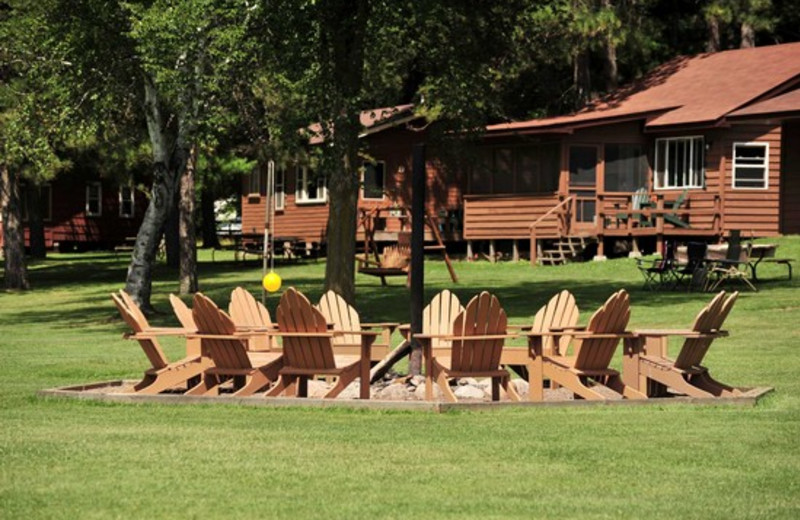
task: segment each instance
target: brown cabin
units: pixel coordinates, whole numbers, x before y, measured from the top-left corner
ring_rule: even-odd
[[[363,159],[358,204],[360,211],[382,208],[378,214],[379,228],[375,235],[376,240],[384,242],[397,240],[397,232],[406,226],[406,215],[403,209],[411,203],[410,178],[412,163],[411,151],[414,144],[425,141],[426,132],[411,127],[422,119],[413,113],[413,105],[369,110],[360,114],[364,130],[361,136]],[[305,165],[293,165],[287,168],[275,170],[276,207],[275,236],[294,239],[308,244],[325,242],[328,213],[328,204],[325,179],[318,177]],[[427,161],[428,193],[428,213],[442,215],[444,221],[451,217],[445,238],[450,241],[462,239],[453,217],[461,206],[460,174],[450,172],[441,162],[434,158]],[[242,235],[259,239],[263,234],[266,212],[266,165],[260,165],[251,174],[242,177]],[[321,145],[322,138],[312,138],[311,145]],[[359,236],[363,239],[363,229],[359,229]]]
[[[148,203],[146,196],[129,185],[121,185],[112,180],[95,178],[89,179],[65,175],[40,186],[40,200],[44,226],[45,246],[49,249],[57,248],[61,250],[102,248],[109,249],[124,243],[131,237],[135,237]],[[26,246],[29,245],[28,210],[27,190],[36,188],[23,184],[20,193]],[[4,241],[0,227],[0,244]]]
[[[487,126],[481,145],[456,168],[447,168],[438,160],[428,160],[429,213],[440,217],[446,241],[467,241],[470,256],[473,242],[499,240],[511,240],[516,254],[519,242],[530,243],[532,262],[546,249],[548,242],[574,238],[598,241],[598,257],[603,257],[605,243],[646,238],[657,247],[665,238],[718,240],[733,229],[757,237],[800,232],[800,206],[794,200],[800,193],[800,42],[679,58],[661,66],[638,82],[613,93],[600,102],[571,115]],[[404,206],[411,201],[406,174],[410,172],[412,144],[424,138],[424,133],[410,131],[406,125],[416,119],[409,105],[362,113],[363,141],[370,157],[365,164],[359,208]],[[312,182],[302,166],[278,175],[279,208],[275,233],[315,241],[324,241],[327,212],[323,180]],[[256,172],[243,180],[243,232],[264,232],[263,172]],[[388,210],[384,238],[391,241],[402,222],[394,223]],[[633,207],[636,191],[647,197],[648,210]],[[649,225],[638,225],[645,216]]]

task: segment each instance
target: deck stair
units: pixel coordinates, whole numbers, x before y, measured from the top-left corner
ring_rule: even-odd
[[[542,265],[561,265],[580,257],[586,248],[593,244],[597,241],[596,237],[588,235],[574,235],[572,236],[563,236],[555,239],[547,240],[542,240],[539,246],[541,249],[537,255],[538,263]]]

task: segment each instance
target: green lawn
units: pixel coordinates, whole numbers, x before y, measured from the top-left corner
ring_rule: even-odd
[[[31,267],[32,292],[0,294],[0,518],[121,518],[414,517],[679,518],[799,518],[800,514],[800,299],[797,282],[778,281],[786,272],[777,266],[763,266],[761,292],[743,294],[726,323],[732,335],[714,344],[706,360],[716,378],[738,386],[774,386],[777,390],[753,408],[729,406],[598,407],[499,410],[442,414],[315,409],[277,409],[224,406],[127,405],[39,398],[35,392],[46,387],[139,376],[147,363],[137,344],[120,339],[125,329],[107,295],[124,281],[126,261],[102,254],[56,255]],[[621,260],[532,269],[526,264],[456,263],[461,282],[454,288],[464,302],[481,288],[495,291],[515,324],[524,322],[558,289],[574,291],[585,319],[614,290],[623,286],[632,293],[632,327],[687,327],[710,294],[645,292],[633,260]],[[407,320],[409,295],[399,278],[383,289],[376,278],[358,277],[358,303],[364,321]],[[260,266],[210,261],[210,254],[201,252],[201,286],[214,300],[226,304],[230,289],[239,283],[256,292],[259,286]],[[279,267],[285,286],[294,285],[316,299],[321,291],[324,263]],[[177,288],[176,274],[163,267],[157,269],[153,303],[165,313],[152,321],[157,325],[174,325],[166,297]],[[427,263],[426,299],[451,284],[442,262]],[[800,258],[800,237],[780,238],[780,255]],[[180,341],[172,340],[165,345],[172,358],[181,354]],[[277,295],[267,303],[274,311]]]

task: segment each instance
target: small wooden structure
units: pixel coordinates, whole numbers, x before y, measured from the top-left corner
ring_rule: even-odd
[[[426,370],[426,399],[433,400],[433,382],[438,385],[447,401],[456,402],[457,398],[449,386],[448,379],[467,377],[486,377],[492,380],[492,401],[498,401],[500,396],[499,391],[501,385],[512,400],[519,401],[520,397],[510,382],[509,373],[499,365],[505,339],[515,336],[507,334],[507,317],[496,297],[484,291],[470,300],[464,310],[457,315],[448,335],[436,337],[430,334],[414,335],[422,344]],[[433,339],[441,339],[449,342],[450,348],[447,357],[434,354]]]
[[[363,252],[356,257],[359,264],[358,270],[360,273],[380,277],[382,285],[386,285],[386,276],[404,276],[408,277],[411,254],[410,243],[410,231],[405,230],[409,223],[408,212],[404,209],[376,207],[368,210],[362,210],[357,229],[363,230]],[[384,247],[383,256],[380,255],[375,238],[378,222],[388,218],[396,218],[401,220],[400,230],[397,234],[397,244]],[[458,279],[451,262],[436,221],[429,215],[425,215],[425,225],[433,237],[435,244],[425,246],[425,251],[436,251],[442,254],[452,281],[457,284]]]
[[[691,397],[734,396],[740,395],[740,391],[714,380],[709,374],[708,369],[701,364],[713,340],[729,335],[722,328],[724,321],[731,310],[738,296],[738,292],[728,295],[722,290],[698,314],[691,329],[685,330],[639,330],[633,331],[643,340],[630,356],[626,356],[623,375],[626,384],[649,396],[666,396],[668,389]],[[685,341],[676,359],[667,358],[667,339],[673,336],[685,337]]]
[[[143,379],[134,386],[134,392],[144,394],[155,394],[179,387],[185,390],[189,384],[213,365],[210,360],[201,356],[199,351],[191,353],[187,352],[187,357],[175,362],[170,363],[157,340],[158,336],[180,335],[184,336],[194,331],[181,328],[161,328],[151,327],[140,309],[127,293],[121,291],[110,295],[120,314],[134,333],[123,336],[127,339],[137,340],[151,364],[151,368],[145,371]]]
[[[198,329],[196,336],[201,339],[203,354],[212,360],[214,366],[204,371],[201,383],[190,389],[186,395],[218,395],[221,384],[229,380],[233,382],[234,396],[247,396],[264,389],[277,379],[279,370],[283,365],[283,358],[280,352],[254,352],[248,350],[249,337],[254,333],[238,331],[232,319],[210,299],[201,293],[196,293],[193,302],[193,317]]]
[[[577,329],[548,332],[532,332],[528,334],[530,351],[533,358],[531,370],[530,384],[531,400],[541,400],[543,396],[543,379],[547,378],[571,391],[576,397],[593,400],[604,400],[610,398],[646,398],[645,394],[623,383],[619,372],[610,368],[609,365],[619,343],[620,339],[634,337],[625,331],[630,315],[629,297],[627,291],[621,290],[612,295],[601,308],[594,313],[585,329]],[[568,357],[563,354],[545,354],[543,337],[553,335],[557,338],[566,332],[573,337],[573,355]]]
[[[359,356],[335,356],[333,338],[337,333],[328,329],[327,321],[321,312],[311,304],[303,294],[291,287],[282,294],[276,315],[279,327],[279,333],[283,341],[284,365],[280,372],[280,378],[277,384],[267,392],[267,396],[278,396],[282,394],[294,392],[297,397],[308,397],[307,383],[309,378],[316,376],[332,376],[338,378],[337,384],[323,397],[334,398],[356,379],[360,378],[360,399],[369,399],[370,393],[369,377],[370,361],[370,348],[378,333],[365,331],[347,331],[347,334],[358,334],[361,338]]]

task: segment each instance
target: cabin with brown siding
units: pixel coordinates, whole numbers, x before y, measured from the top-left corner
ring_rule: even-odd
[[[148,203],[147,197],[130,184],[122,185],[114,180],[78,175],[63,175],[37,187],[23,183],[20,190],[25,242],[29,246],[29,231],[28,191],[34,189],[39,191],[41,214],[43,218],[45,245],[48,249],[70,250],[74,248],[83,249],[111,249],[136,236]],[[0,227],[0,245],[3,241],[2,231]]]
[[[428,160],[428,213],[448,223],[445,241],[466,241],[470,258],[473,242],[487,243],[493,258],[495,240],[512,241],[514,253],[529,246],[534,261],[548,242],[573,237],[597,241],[599,258],[614,241],[658,250],[665,239],[718,241],[735,229],[747,236],[758,237],[800,232],[800,108],[800,43],[795,43],[678,58],[657,68],[649,75],[575,114],[488,126],[479,145],[464,153],[457,166],[435,158]],[[413,106],[363,112],[364,175],[358,205],[364,212],[372,208],[399,208],[409,205],[412,144],[425,140],[425,133],[413,130]],[[311,182],[301,166],[279,173],[279,206],[274,233],[324,243],[328,209],[324,194],[313,201],[297,200],[324,191],[324,181],[303,191],[302,184]],[[243,232],[264,233],[264,169],[243,180]],[[375,238],[394,241],[404,219],[386,218]],[[634,208],[634,194],[645,190],[648,209]],[[645,217],[649,225],[637,225]]]

